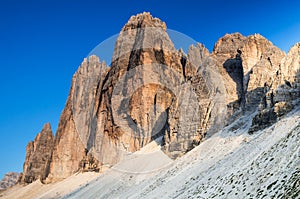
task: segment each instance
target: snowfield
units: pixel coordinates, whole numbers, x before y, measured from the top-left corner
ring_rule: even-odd
[[[187,154],[159,171],[146,174],[120,172],[117,170],[111,170],[98,178],[87,186],[80,188],[64,198],[181,198],[295,198],[299,197],[300,187],[300,111],[299,108],[272,126],[264,130],[251,135],[247,134],[253,115],[242,118],[205,141]],[[141,164],[135,164],[136,170],[140,172],[142,168],[148,168]],[[150,161],[152,162],[160,162],[164,154],[162,153],[162,157],[158,156]]]
[[[36,194],[29,198],[70,198],[74,199],[91,198],[206,198],[300,198],[300,108],[297,108],[287,116],[268,128],[250,135],[247,132],[251,125],[252,115],[243,117],[206,140],[184,156],[174,161],[168,158],[160,149],[159,140],[154,141],[139,151],[129,155],[118,164],[101,174],[88,173],[79,175],[86,176],[85,180],[76,181],[76,176],[72,176],[64,181],[50,185],[43,185],[36,182],[27,186],[18,188],[18,195],[12,191],[15,187],[3,193],[3,198],[24,198],[33,190],[28,187],[36,187],[37,183],[43,191],[35,190]]]

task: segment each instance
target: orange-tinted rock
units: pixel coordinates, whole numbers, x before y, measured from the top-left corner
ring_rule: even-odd
[[[49,123],[45,124],[42,130],[36,137],[34,141],[29,142],[26,148],[26,156],[23,168],[23,172],[21,180],[21,182],[30,183],[36,180],[41,180],[41,181],[45,180],[45,179],[49,173],[49,169],[53,147],[54,141],[54,137],[52,133],[51,127]]]
[[[66,105],[62,113],[56,134],[55,141],[50,169],[50,173],[46,182],[56,181],[67,177],[78,171],[79,167],[78,168],[79,163],[85,155],[85,151],[90,143],[89,139],[91,135],[91,130],[95,127],[96,117],[94,112],[96,104],[97,88],[102,81],[109,70],[105,63],[101,63],[98,57],[92,56],[83,61],[77,72],[73,76],[71,89],[68,98]]]
[[[182,51],[175,48],[166,31],[166,24],[148,13],[143,13],[131,17],[128,22],[122,29],[116,42],[111,67],[107,67],[106,63],[101,63],[98,57],[94,56],[85,59],[73,77],[71,89],[57,129],[50,165],[42,175],[42,179],[48,175],[48,183],[65,178],[86,167],[82,166],[88,157],[96,158],[99,165],[116,164],[124,155],[138,150],[159,136],[163,136],[162,150],[171,158],[176,158],[183,155],[201,142],[206,134],[213,134],[242,115],[252,113],[259,109],[261,111],[254,120],[255,131],[268,125],[289,111],[299,96],[299,43],[287,55],[262,36],[257,34],[246,37],[239,33],[227,34],[216,42],[214,49],[211,54],[202,44],[192,45],[187,55]],[[35,141],[27,145],[27,153],[24,168],[30,174],[26,181],[32,181],[31,176],[38,176],[35,167],[28,165],[35,153]],[[35,158],[36,163],[41,161]]]

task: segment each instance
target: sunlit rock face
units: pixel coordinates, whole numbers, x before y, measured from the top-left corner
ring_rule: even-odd
[[[23,173],[21,177],[20,181],[26,183],[30,183],[36,180],[39,180],[44,181],[47,176],[49,172],[49,168],[52,156],[52,154],[54,143],[54,138],[51,127],[49,123],[48,123],[46,124],[45,124],[42,130],[36,137],[34,141],[29,142],[26,148],[26,156],[25,161],[23,167]]]
[[[24,173],[33,173],[34,178],[25,181],[29,182],[40,178],[45,182],[53,182],[67,177],[78,171],[80,162],[86,157],[96,158],[100,165],[113,165],[120,161],[125,155],[140,149],[156,138],[162,137],[161,149],[172,159],[180,157],[201,143],[204,138],[210,136],[247,113],[254,115],[251,133],[266,127],[283,116],[293,108],[299,99],[299,44],[295,45],[287,55],[262,36],[257,34],[246,37],[238,33],[226,34],[216,42],[212,54],[200,43],[191,45],[187,54],[181,50],[176,50],[166,31],[166,24],[159,19],[153,17],[148,13],[143,13],[131,17],[122,29],[116,42],[110,68],[95,55],[84,60],[73,77],[70,92],[64,109],[62,113],[54,141],[49,149],[49,154],[43,164],[47,165],[43,171],[39,171],[27,166],[34,150],[34,143],[29,143],[24,169]],[[35,162],[40,162],[39,156],[35,156]]]

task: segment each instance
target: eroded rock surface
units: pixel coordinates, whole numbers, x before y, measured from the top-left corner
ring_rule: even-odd
[[[34,141],[29,142],[26,148],[26,157],[23,168],[23,173],[21,178],[21,182],[30,183],[36,180],[40,180],[43,181],[48,176],[49,172],[49,168],[52,156],[53,147],[54,142],[54,138],[51,127],[49,123],[48,123],[46,124],[45,124],[42,130],[36,137]]]
[[[19,178],[20,174],[16,172],[9,172],[7,173],[6,173],[0,182],[0,190],[3,190],[8,188],[11,187],[17,183]]]
[[[186,55],[181,51],[177,51],[166,32],[166,24],[148,13],[144,13],[130,18],[128,22],[123,28],[117,40],[111,68],[103,85],[98,91],[100,94],[98,112],[98,123],[95,135],[93,151],[103,164],[113,164],[117,162],[119,157],[121,158],[123,152],[134,152],[147,144],[156,137],[164,135],[164,150],[173,158],[183,154],[192,148],[195,139],[197,143],[203,136],[199,130],[200,122],[196,117],[206,114],[206,112],[200,113],[199,104],[197,99],[197,95],[192,92],[192,87],[191,80],[198,70],[192,63],[188,61]],[[199,57],[194,59],[202,59],[201,51]],[[196,111],[186,111],[192,109],[193,106]],[[202,87],[207,87],[203,81]],[[204,53],[209,51],[204,48]],[[197,81],[201,79],[200,74]],[[111,153],[104,153],[108,150]],[[176,154],[172,153],[177,150]]]
[[[95,56],[92,56],[88,59],[84,59],[78,70],[74,75],[72,79],[72,85],[65,108],[61,116],[55,139],[55,143],[50,168],[50,173],[48,177],[47,182],[63,179],[78,171],[78,167],[79,163],[85,155],[85,151],[91,144],[91,137],[93,137],[91,132],[95,127],[97,122],[96,117],[96,112],[95,107],[98,102],[96,101],[97,89],[101,84],[109,69],[104,62],[100,62],[99,58]]]
[[[290,111],[299,101],[299,44],[295,45],[287,55],[262,36],[257,34],[246,37],[239,33],[227,34],[216,42],[212,54],[201,44],[191,45],[187,54],[175,48],[166,31],[166,24],[148,13],[143,13],[131,17],[128,22],[122,29],[116,42],[111,67],[100,61],[95,55],[85,59],[73,77],[72,84],[66,105],[61,116],[53,147],[45,168],[29,163],[30,161],[41,162],[36,153],[35,142],[29,143],[24,168],[24,181],[29,182],[39,178],[43,179],[48,176],[46,182],[51,182],[65,178],[78,171],[84,162],[90,157],[95,157],[98,165],[112,165],[117,163],[124,155],[138,150],[159,136],[163,136],[162,149],[168,156],[174,159],[181,156],[202,142],[205,136],[209,136],[246,114],[258,113],[253,120],[252,132],[256,131],[269,125]]]
[[[223,81],[226,87],[227,95],[228,112],[231,115],[236,112],[240,108],[250,110],[257,108],[261,99],[265,94],[265,87],[279,85],[278,80],[280,71],[281,62],[285,55],[286,54],[276,47],[269,41],[260,35],[259,34],[251,35],[247,37],[243,36],[239,33],[235,33],[233,34],[228,34],[221,38],[216,44],[213,51],[213,55],[217,60],[217,64],[224,80]]]
[[[299,104],[300,94],[300,84],[299,79],[300,75],[300,47],[299,43],[292,47],[288,54],[282,61],[280,66],[280,70],[272,78],[278,80],[269,86],[265,86],[266,93],[259,108],[258,113],[253,119],[252,126],[248,133],[252,133],[259,130],[260,130],[274,123],[283,116],[293,109],[293,107]]]

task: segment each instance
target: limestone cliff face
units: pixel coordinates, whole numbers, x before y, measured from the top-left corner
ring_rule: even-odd
[[[56,137],[52,160],[50,168],[49,181],[67,177],[78,170],[79,161],[85,156],[84,152],[87,151],[92,154],[103,164],[116,164],[124,153],[133,152],[144,146],[156,137],[164,135],[164,151],[174,158],[182,155],[189,150],[203,138],[207,123],[209,113],[206,108],[202,111],[199,106],[206,107],[209,92],[206,87],[205,82],[200,73],[196,76],[197,69],[184,53],[176,50],[167,33],[165,23],[147,13],[143,13],[130,18],[128,22],[122,29],[116,43],[111,68],[107,68],[94,57],[84,61],[74,76],[70,94],[65,109],[62,114]],[[191,48],[191,53],[200,54],[192,60],[204,59],[208,52],[204,46],[199,44],[197,48]],[[198,94],[192,92],[193,87],[197,88]],[[198,98],[203,100],[200,104]],[[204,95],[201,90],[206,90]]]
[[[92,56],[84,60],[78,70],[73,76],[71,89],[65,108],[62,113],[56,134],[54,145],[47,161],[47,166],[33,164],[29,162],[42,162],[36,154],[36,141],[28,144],[25,164],[23,181],[30,182],[41,177],[43,181],[48,176],[46,182],[51,182],[65,178],[78,171],[80,163],[86,157],[95,157],[100,164],[116,164],[124,155],[138,150],[156,138],[162,136],[162,149],[170,157],[174,159],[181,156],[199,144],[205,136],[210,135],[219,130],[244,114],[257,113],[253,121],[252,132],[264,127],[289,111],[299,100],[299,60],[300,44],[295,45],[287,55],[262,36],[257,34],[246,37],[239,33],[227,34],[216,42],[212,54],[201,44],[191,45],[187,54],[175,48],[166,31],[166,24],[148,13],[143,13],[131,17],[128,22],[122,29],[116,42],[111,67],[101,62],[98,57]]]
[[[96,157],[98,157],[103,164],[114,164],[121,158],[123,153],[136,151],[158,136],[164,135],[165,152],[171,151],[168,149],[173,145],[180,146],[175,149],[182,153],[192,147],[192,142],[198,135],[197,127],[187,133],[183,132],[184,117],[186,121],[191,119],[191,123],[199,123],[199,121],[192,121],[192,116],[187,116],[187,107],[193,103],[182,104],[184,98],[190,99],[182,94],[188,89],[191,89],[191,85],[184,85],[196,72],[197,69],[187,62],[186,57],[182,52],[177,51],[166,32],[166,25],[158,19],[153,17],[148,13],[144,13],[131,17],[128,22],[123,28],[117,40],[111,68],[102,87],[99,87],[98,125],[95,132],[94,143],[92,150]],[[194,98],[194,105],[199,107],[195,94]],[[179,135],[180,139],[172,139],[173,134]],[[183,112],[179,112],[179,104],[182,108]],[[110,150],[110,154],[105,152]]]
[[[51,127],[49,123],[45,124],[42,130],[36,137],[34,141],[30,142],[29,143],[26,148],[26,157],[25,162],[23,168],[23,173],[21,178],[21,182],[30,183],[38,179],[42,181],[46,178],[49,172],[49,169],[52,153],[54,141],[54,137],[52,133]]]
[[[228,34],[223,37],[216,43],[212,55],[219,70],[226,90],[227,117],[226,122],[228,124],[243,114],[252,112],[258,110],[257,114],[253,119],[252,126],[249,132],[251,133],[264,128],[275,122],[281,117],[291,110],[295,105],[299,103],[299,78],[299,43],[292,47],[287,55],[262,36],[258,34],[252,35],[245,37],[238,33]]]
[[[288,81],[294,83],[292,82],[299,84],[300,80],[300,43],[297,43],[290,49],[285,59],[284,60],[284,66],[282,70],[283,78]]]
[[[260,35],[259,34],[251,35],[247,37],[243,36],[239,33],[232,34],[228,34],[221,38],[215,45],[212,55],[213,58],[215,58],[217,67],[221,74],[226,91],[226,97],[227,111],[231,118],[232,119],[239,116],[241,110],[244,111],[255,110],[259,105],[263,97],[264,98],[267,91],[270,87],[277,87],[280,83],[281,62],[285,57],[285,53],[276,47],[269,41]]]
[[[78,171],[79,167],[78,166],[81,159],[86,155],[85,153],[86,149],[89,144],[90,131],[94,128],[95,116],[94,108],[96,103],[96,92],[97,88],[102,81],[109,70],[105,63],[101,63],[98,57],[92,56],[88,59],[84,59],[78,70],[74,75],[72,79],[72,84],[68,99],[64,110],[62,113],[56,135],[49,175],[47,181],[48,182],[59,180],[67,177]]]
[[[268,86],[265,86],[265,96],[262,101],[259,108],[258,113],[253,119],[251,128],[249,131],[250,134],[256,131],[269,126],[274,123],[283,116],[287,113],[292,110],[294,106],[298,105],[300,102],[300,67],[299,63],[300,57],[300,47],[299,43],[290,49],[286,57],[282,60],[279,71],[273,77],[276,81],[272,84]]]
[[[270,107],[274,105],[279,102],[290,102],[295,101],[292,103],[298,103],[299,98],[300,82],[300,44],[298,43],[292,47],[285,58],[282,60],[280,73],[278,75],[279,82],[276,86],[272,85],[269,90],[267,94],[266,102],[266,106],[264,107]]]
[[[128,22],[122,29],[116,42],[111,68],[103,85],[98,91],[99,95],[98,118],[98,125],[95,133],[94,146],[93,151],[103,164],[115,164],[124,152],[132,152],[137,150],[146,145],[151,139],[152,134],[151,130],[155,118],[149,119],[149,115],[153,115],[153,104],[155,94],[165,88],[145,82],[146,70],[149,71],[155,70],[152,65],[157,64],[157,69],[161,68],[160,64],[165,65],[165,62],[171,62],[173,57],[167,57],[171,60],[165,60],[165,53],[175,52],[175,49],[166,32],[166,25],[158,19],[153,17],[148,12],[131,17]],[[170,103],[168,99],[164,99],[165,107],[163,109],[167,108],[168,104]],[[180,69],[179,62],[172,64],[176,67]],[[110,151],[110,153],[105,153],[105,151]],[[158,111],[157,115],[161,114]]]

